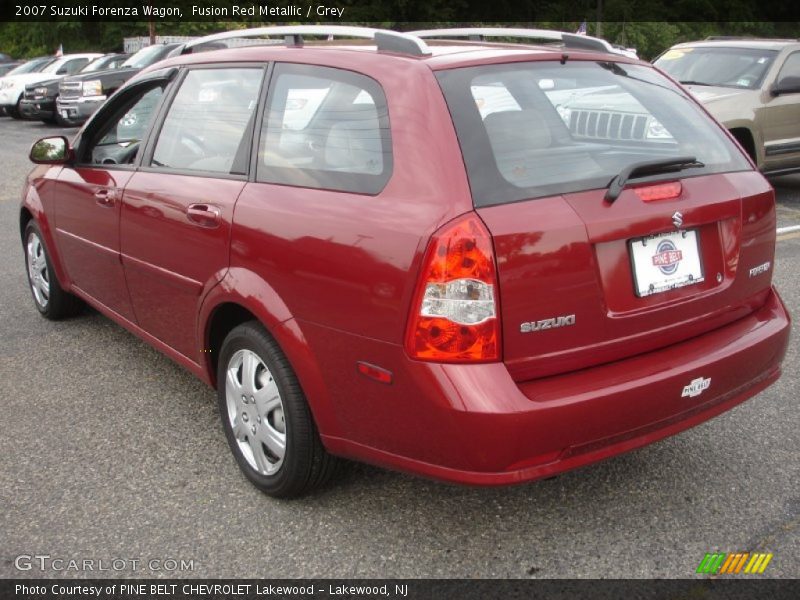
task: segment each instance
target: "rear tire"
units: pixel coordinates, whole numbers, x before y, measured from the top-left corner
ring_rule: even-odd
[[[306,494],[326,483],[337,470],[339,460],[327,453],[322,444],[308,404],[295,374],[279,346],[259,323],[250,321],[233,329],[225,339],[220,350],[217,373],[218,405],[228,443],[241,470],[251,483],[268,495],[279,498],[291,498]]]
[[[83,305],[82,301],[62,288],[55,274],[42,234],[36,223],[32,219],[25,228],[24,247],[26,270],[29,284],[37,310],[46,318],[50,320],[59,320],[77,314],[81,309]]]

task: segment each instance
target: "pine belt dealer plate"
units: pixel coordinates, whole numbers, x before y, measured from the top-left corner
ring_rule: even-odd
[[[696,230],[681,230],[673,232],[659,234],[629,241],[635,291],[638,297],[643,297],[673,289],[699,283],[705,279],[700,254],[698,235]]]

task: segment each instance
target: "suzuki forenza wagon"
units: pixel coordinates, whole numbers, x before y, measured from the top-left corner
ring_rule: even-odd
[[[679,85],[648,64],[616,53],[602,40],[538,30],[443,30],[408,33],[306,25],[218,34],[186,45],[177,56],[146,69],[117,92],[72,139],[48,138],[35,143],[19,219],[35,307],[48,319],[64,318],[85,302],[153,345],[218,390],[219,410],[231,450],[249,481],[274,496],[298,496],[327,480],[341,456],[452,482],[493,485],[534,480],[631,450],[698,424],[744,401],[778,379],[789,336],[789,316],[772,284],[775,244],[774,191],[732,137]],[[277,34],[284,43],[197,52],[204,42]]]

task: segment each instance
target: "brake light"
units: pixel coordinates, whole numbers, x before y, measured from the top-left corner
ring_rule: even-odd
[[[432,237],[427,248],[406,334],[406,349],[411,358],[440,362],[487,362],[500,360],[500,329],[494,253],[490,234],[481,220],[472,212],[446,225]]]
[[[671,182],[669,183],[635,187],[634,190],[641,200],[646,202],[677,198],[682,193],[682,184],[679,182]]]

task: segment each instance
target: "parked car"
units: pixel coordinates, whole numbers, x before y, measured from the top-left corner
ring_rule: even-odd
[[[56,103],[59,93],[59,85],[62,81],[61,77],[30,84],[25,87],[25,92],[20,104],[20,112],[23,118],[41,120],[47,123],[56,123],[61,121],[56,109]],[[107,54],[92,61],[79,71],[79,76],[119,68],[130,55],[126,54]]]
[[[14,59],[9,55],[4,53],[0,53],[0,64],[14,62]]]
[[[26,85],[63,77],[77,72],[91,61],[103,55],[95,53],[85,53],[83,54],[70,54],[59,57],[39,71],[33,71],[24,73],[10,74],[0,80],[0,104],[11,117],[21,119],[20,106]]]
[[[9,73],[9,72],[24,63],[18,61],[9,62],[0,64],[0,77],[2,77]]]
[[[60,84],[56,108],[60,123],[67,125],[80,125],[121,86],[128,80],[144,68],[164,59],[170,51],[180,45],[172,43],[149,46],[140,50],[131,56],[118,68],[88,74],[84,73],[66,78]]]
[[[1,76],[0,77],[0,89],[4,87],[3,78],[7,76],[39,71],[55,60],[55,57],[39,57],[19,64]],[[6,114],[5,108],[0,105],[0,117]]]
[[[20,230],[34,306],[49,320],[74,314],[85,301],[216,388],[225,435],[238,465],[250,482],[271,495],[285,497],[306,493],[329,478],[341,456],[462,484],[496,485],[535,480],[632,450],[701,423],[745,401],[778,379],[789,338],[790,318],[772,282],[776,218],[773,189],[719,124],[686,91],[650,65],[564,33],[561,46],[447,42],[447,32],[407,34],[353,27],[289,26],[216,34],[195,43],[266,34],[286,37],[288,47],[264,46],[185,54],[146,69],[115,93],[71,141],[56,136],[36,142],[20,210]],[[567,95],[601,97],[611,110],[637,103],[670,132],[670,139],[577,137],[555,106]],[[374,45],[300,43],[311,35],[368,38]],[[186,416],[180,432],[192,436],[191,415]],[[491,86],[495,105],[487,111],[484,95]]]
[[[679,44],[672,47],[655,61],[655,65],[683,84],[703,103],[710,113],[730,131],[762,171],[769,174],[780,174],[800,171],[800,40],[710,39],[705,41]]]

